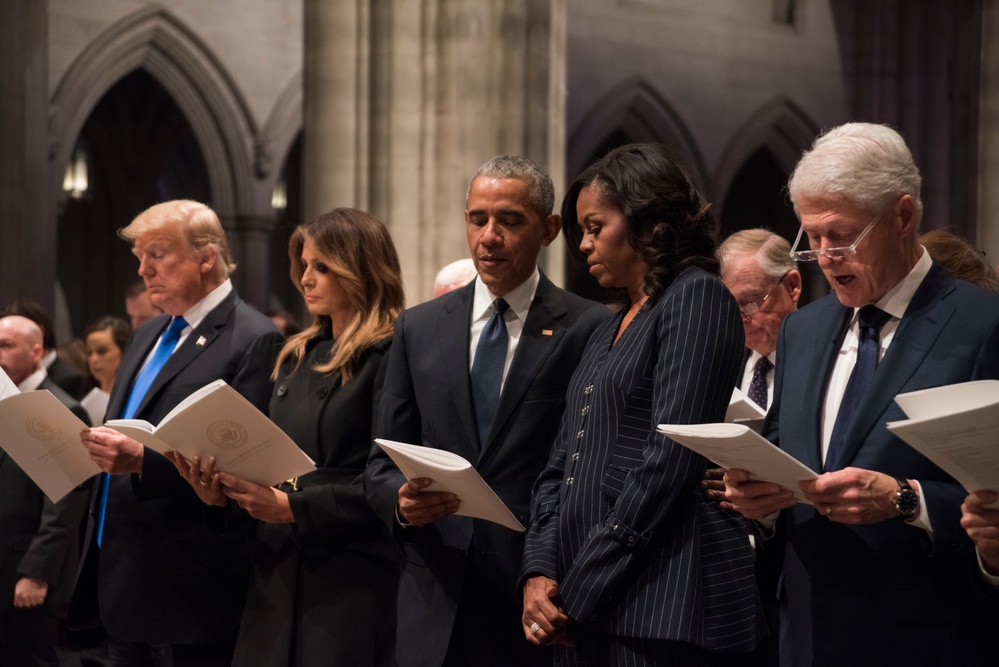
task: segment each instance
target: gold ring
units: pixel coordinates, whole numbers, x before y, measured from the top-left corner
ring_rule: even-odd
[[[532,635],[536,635],[539,630],[540,632],[540,626],[537,622],[533,622],[530,627],[530,631]]]
[[[210,483],[206,482],[202,480],[199,480],[199,484],[200,483],[202,487],[206,487],[206,488],[210,486]]]
[[[827,504],[826,509],[826,514],[827,516],[831,516],[833,512],[833,507],[831,504]]]

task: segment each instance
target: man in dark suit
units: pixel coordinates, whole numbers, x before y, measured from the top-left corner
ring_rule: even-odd
[[[807,306],[785,319],[778,344],[775,395],[763,435],[822,475],[800,485],[811,505],[795,504],[790,491],[766,482],[750,482],[745,471],[731,470],[725,474],[727,498],[748,518],[770,520],[781,509],[779,529],[787,535],[782,592],[781,661],[784,665],[905,664],[993,665],[999,650],[997,608],[976,592],[967,571],[971,544],[959,521],[964,492],[952,478],[890,433],[884,423],[905,417],[893,399],[899,393],[976,379],[999,378],[999,297],[953,278],[931,260],[915,238],[921,214],[920,177],[902,137],[886,126],[852,123],[829,131],[803,156],[791,178],[788,190],[803,225],[793,253],[799,261],[817,260],[835,294]]]
[[[531,487],[547,459],[565,403],[566,386],[591,331],[609,313],[604,307],[558,289],[537,268],[537,255],[559,234],[560,216],[552,214],[555,191],[544,168],[523,157],[506,156],[493,159],[478,169],[469,186],[465,213],[468,244],[479,276],[469,285],[404,312],[397,321],[383,392],[378,436],[448,450],[467,458],[508,507],[527,525]],[[524,535],[488,522],[453,515],[461,501],[449,494],[421,492],[430,480],[406,480],[388,458],[375,447],[364,479],[369,500],[394,532],[404,550],[398,609],[398,658],[401,665],[532,665],[550,662],[549,654],[525,641],[520,621],[521,605],[516,586]],[[496,364],[494,393],[487,397],[483,360],[493,358]],[[499,325],[505,339],[496,358],[486,347]]]
[[[56,340],[51,319],[45,309],[38,303],[32,299],[22,298],[8,305],[3,314],[23,316],[34,322],[42,331],[44,350],[41,365],[46,368],[48,378],[72,397],[78,400],[83,398],[86,381],[85,372],[60,358],[56,349]]]
[[[78,562],[80,526],[86,511],[89,483],[75,489],[54,504],[4,451],[0,450],[0,598],[0,665],[58,665],[55,649],[58,620],[64,613]],[[44,353],[42,328],[29,319],[17,315],[0,318],[0,367],[21,391],[48,390],[85,423],[89,424],[87,413],[78,402],[52,382],[41,362]]]
[[[107,632],[113,664],[202,665],[229,665],[245,592],[247,559],[242,529],[214,533],[206,529],[203,504],[167,459],[108,427],[86,430],[81,437],[92,458],[105,472],[95,494],[83,560],[70,611],[70,622],[82,630],[100,623]],[[270,320],[240,300],[227,277],[233,268],[222,226],[212,210],[194,201],[174,201],[150,207],[119,233],[131,243],[152,301],[165,312],[137,329],[120,365],[109,401],[107,419],[136,418],[156,424],[189,394],[214,380],[223,379],[263,411],[271,394],[269,375],[282,337]]]

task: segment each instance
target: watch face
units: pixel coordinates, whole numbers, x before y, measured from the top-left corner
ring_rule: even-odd
[[[918,508],[919,504],[918,498],[915,492],[910,487],[899,491],[895,500],[895,506],[900,515],[904,517],[910,517],[914,515]]]

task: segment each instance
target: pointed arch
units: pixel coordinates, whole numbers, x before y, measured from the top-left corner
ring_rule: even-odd
[[[291,150],[296,140],[302,132],[304,123],[303,108],[304,99],[303,76],[301,70],[288,83],[281,92],[279,97],[261,131],[256,150],[256,158],[257,176],[267,181],[269,193],[273,189]]]
[[[818,127],[801,108],[782,95],[778,95],[766,102],[745,121],[724,151],[714,178],[716,215],[720,218],[733,183],[742,167],[761,149],[766,150],[785,173],[791,174],[803,151],[809,147],[818,133]]]
[[[56,89],[51,102],[51,132],[50,159],[58,166],[66,163],[84,124],[99,100],[125,75],[141,67],[155,78],[174,99],[190,124],[206,161],[212,196],[211,204],[223,220],[232,220],[239,212],[253,208],[254,186],[251,153],[256,130],[247,105],[224,67],[199,38],[164,8],[153,6],[135,12],[111,27],[87,46],[67,71]],[[53,169],[53,190],[59,192],[62,169]]]
[[[635,77],[626,80],[608,90],[584,116],[582,121],[572,133],[569,141],[567,166],[571,180],[602,150],[610,143],[639,142],[658,142],[666,144],[685,157],[693,179],[703,188],[707,187],[707,174],[701,154],[691,134],[675,109],[651,86],[641,78]],[[616,137],[623,141],[615,142]]]

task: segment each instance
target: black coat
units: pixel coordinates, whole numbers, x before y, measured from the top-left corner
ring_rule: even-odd
[[[233,664],[282,666],[322,664],[363,665],[393,665],[396,597],[399,572],[394,541],[365,498],[362,477],[372,438],[374,414],[379,401],[390,340],[383,341],[366,350],[353,377],[343,386],[339,373],[325,376],[310,369],[328,359],[333,340],[327,333],[310,342],[306,360],[294,373],[290,362],[282,367],[270,404],[270,416],[317,464],[317,470],[297,479],[298,491],[284,484],[295,519],[295,524],[271,524],[254,521],[253,571]]]

